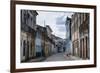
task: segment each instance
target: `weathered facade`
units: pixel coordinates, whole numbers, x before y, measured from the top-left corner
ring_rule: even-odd
[[[89,13],[81,13],[80,16],[80,20],[81,20],[79,29],[80,33],[79,31],[80,35],[80,49],[81,47],[80,52],[80,57],[84,58],[82,59],[87,59],[88,58],[89,60],[90,56],[89,54],[90,54],[89,40]]]
[[[46,56],[50,56],[52,53],[52,37],[51,33],[52,35],[52,30],[49,25],[46,25],[45,29],[46,28],[45,43],[46,55]]]
[[[36,31],[35,44],[35,51],[36,57],[39,57],[44,56],[44,37],[45,39],[43,32],[44,34],[44,27],[37,25],[36,26]]]
[[[52,53],[52,49],[54,44],[53,44],[51,35],[52,31],[50,27],[48,26],[44,27],[39,25],[36,25],[36,34],[35,43],[35,47],[36,57],[47,57],[51,55]]]
[[[84,59],[90,58],[89,57],[89,50],[90,52],[89,48],[90,50],[89,45],[89,14],[87,13],[74,13],[72,16],[72,23],[71,27],[72,31],[71,30],[72,39],[73,51],[73,55],[78,56]]]
[[[57,52],[57,40],[56,36],[52,34],[52,54],[58,53]]]
[[[35,56],[34,51],[35,53],[34,49],[35,51],[35,27],[34,27],[36,24],[36,16],[39,14],[35,11],[31,10],[21,10],[21,61],[25,61]]]
[[[65,51],[64,50],[64,39],[60,38],[61,37],[54,36],[55,38],[55,47],[58,53]]]
[[[72,23],[71,27],[72,31],[71,32],[72,36],[72,40],[73,50],[73,55],[78,56],[79,56],[79,48],[80,50],[79,43],[79,26],[78,21],[79,23],[78,18],[79,13],[78,15],[78,13],[74,13],[72,16]]]

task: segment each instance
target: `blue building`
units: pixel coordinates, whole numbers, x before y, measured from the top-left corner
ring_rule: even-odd
[[[66,25],[66,40],[65,38],[66,43],[65,41],[66,47],[66,52],[67,54],[71,54],[72,52],[72,47],[71,34],[71,18],[67,17],[66,20],[65,27]]]
[[[41,25],[36,25],[36,31],[35,44],[35,51],[36,57],[40,57],[44,56],[44,39],[45,37],[43,33],[45,33],[45,27],[39,26]]]

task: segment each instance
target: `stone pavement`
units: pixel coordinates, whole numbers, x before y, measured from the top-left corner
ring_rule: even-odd
[[[83,60],[81,58],[74,56],[70,55],[68,56],[64,55],[64,57],[68,60]]]
[[[68,56],[63,53],[58,53],[56,54],[55,54],[51,56],[44,60],[45,62],[52,61],[63,61],[76,60],[83,60],[81,58],[70,55]]]
[[[63,53],[57,53],[55,54],[54,54],[46,58],[45,57],[41,57],[28,60],[27,62],[43,62],[56,61],[65,61],[78,60],[83,60],[81,58],[74,56],[70,55],[68,56]]]

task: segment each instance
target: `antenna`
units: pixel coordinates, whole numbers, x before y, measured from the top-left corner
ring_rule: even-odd
[[[44,22],[44,28],[46,26],[45,23],[45,19]]]

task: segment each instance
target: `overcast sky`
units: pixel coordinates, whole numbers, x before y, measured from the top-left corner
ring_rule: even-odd
[[[72,13],[70,12],[58,12],[44,11],[36,11],[38,12],[37,19],[37,24],[42,26],[49,25],[52,30],[54,31],[51,33],[61,38],[65,39],[66,38],[66,34],[65,21],[67,16],[71,17]]]

